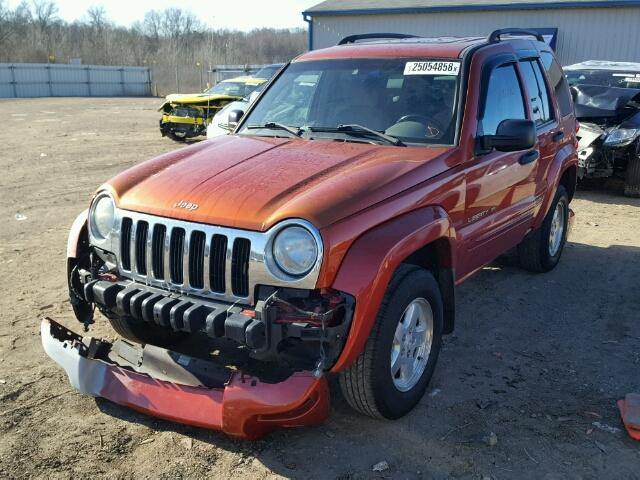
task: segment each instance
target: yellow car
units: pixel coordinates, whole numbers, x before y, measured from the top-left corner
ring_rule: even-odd
[[[160,131],[162,135],[177,141],[183,141],[190,138],[205,134],[207,126],[217,111],[230,102],[244,98],[268,80],[252,77],[238,77],[232,79],[224,80],[213,87],[200,94],[174,94],[168,95],[159,110],[163,113],[160,122]]]

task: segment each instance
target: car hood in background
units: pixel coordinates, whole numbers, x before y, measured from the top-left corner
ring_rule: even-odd
[[[216,95],[202,93],[200,94],[171,94],[166,97],[164,102],[158,110],[161,110],[168,104],[193,105],[204,106],[210,103],[216,103],[222,101],[227,102],[237,100],[242,97],[234,96],[215,94]]]
[[[584,84],[571,86],[574,99],[576,118],[591,118],[614,117],[623,115],[626,109],[630,109],[629,113],[633,113],[633,109],[640,109],[640,89],[623,88]]]
[[[105,186],[114,192],[119,208],[190,221],[253,230],[265,230],[285,218],[305,218],[321,228],[379,202],[449,169],[451,147],[406,148],[359,143],[231,135],[220,137],[169,153],[123,172]]]

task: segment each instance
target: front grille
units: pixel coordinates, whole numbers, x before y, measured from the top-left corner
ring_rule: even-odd
[[[210,253],[210,285],[213,292],[223,293],[225,290],[225,276],[227,247],[227,237],[223,235],[215,234],[212,241]]]
[[[206,295],[210,293],[232,299],[250,297],[249,267],[251,254],[251,241],[246,238],[229,236],[208,231],[206,226],[158,218],[158,222],[143,220],[125,216],[121,219],[119,263],[123,275],[139,280],[145,280],[153,285],[164,286]],[[232,251],[228,253],[228,245],[233,245]]]
[[[189,273],[190,283],[193,288],[200,289],[204,288],[204,266],[205,240],[205,234],[200,231],[193,231],[191,235],[189,257]]]
[[[248,272],[250,253],[250,244],[249,240],[242,238],[236,238],[233,247],[232,266],[232,270],[231,274],[232,278],[232,290],[235,295],[242,297],[246,297],[248,294]]]
[[[164,277],[164,253],[166,233],[166,227],[161,224],[156,224],[153,229],[152,248],[152,266],[154,278],[162,280]]]
[[[184,249],[185,231],[180,228],[173,228],[171,235],[169,256],[170,268],[170,278],[172,283],[179,285],[183,284],[183,267]]]
[[[147,273],[146,254],[147,246],[148,223],[144,221],[139,221],[136,227],[135,252],[136,264],[137,272],[145,276]]]
[[[124,270],[131,270],[130,240],[132,227],[132,220],[129,218],[124,218],[122,222],[121,229],[121,243],[120,247],[121,251],[121,265]]]

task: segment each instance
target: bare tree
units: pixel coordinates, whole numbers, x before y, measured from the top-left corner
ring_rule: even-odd
[[[55,3],[44,0],[33,0],[33,7],[34,22],[41,32],[44,32],[50,29],[53,23],[58,20],[57,16],[58,8]]]
[[[4,1],[0,0],[0,47],[4,46],[6,42],[11,35],[11,29],[9,24],[10,16],[11,12],[4,6]]]
[[[98,6],[91,6],[87,11],[87,15],[89,19],[89,23],[95,31],[101,32],[106,27],[108,23],[106,11],[103,5]]]

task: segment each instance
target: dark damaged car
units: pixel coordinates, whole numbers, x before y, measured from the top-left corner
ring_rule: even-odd
[[[579,140],[579,179],[590,178],[615,178],[624,181],[624,195],[640,197],[640,63],[595,61],[588,61],[564,68],[573,93],[576,115],[580,123]]]

